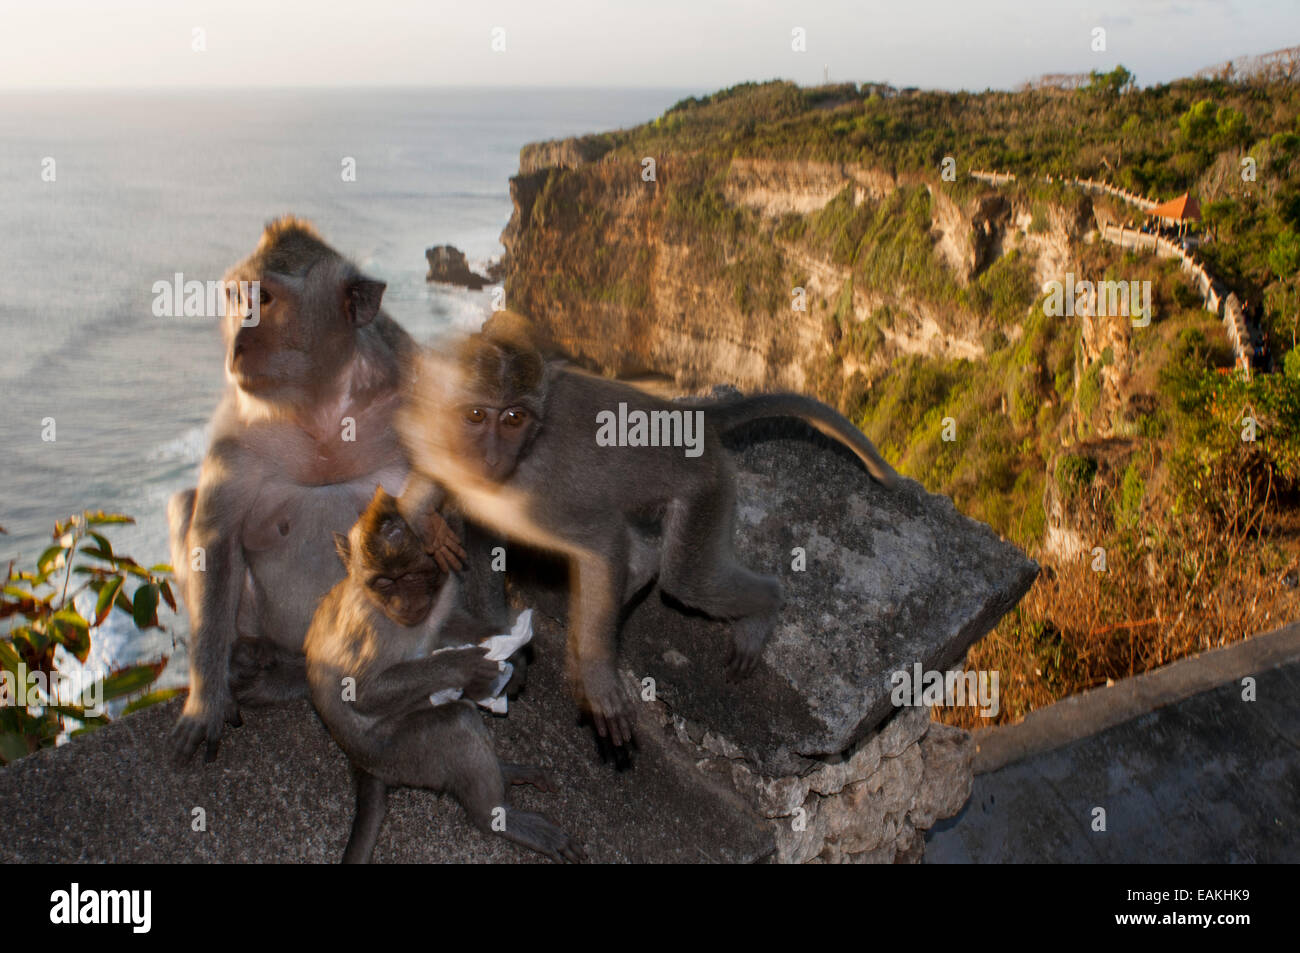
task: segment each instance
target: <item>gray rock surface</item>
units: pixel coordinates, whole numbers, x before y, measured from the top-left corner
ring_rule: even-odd
[[[959,514],[947,497],[930,494],[914,481],[904,480],[893,491],[880,488],[851,454],[800,424],[791,424],[764,440],[745,433],[737,458],[739,474],[737,553],[749,568],[781,577],[787,600],[756,673],[741,683],[727,681],[724,664],[730,640],[730,625],[683,613],[652,590],[626,618],[620,649],[621,665],[640,677],[654,677],[658,696],[675,714],[725,737],[744,756],[771,775],[802,774],[850,749],[893,712],[890,676],[920,661],[925,671],[951,668],[1029,590],[1038,566],[986,526]],[[564,599],[525,585],[525,597],[562,616]],[[802,572],[791,569],[795,546],[806,550],[807,568]]]
[[[0,839],[0,862],[338,862],[351,824],[354,794],[346,761],[306,701],[244,713],[245,727],[228,732],[215,762],[174,770],[164,759],[164,739],[179,710],[179,701],[145,710],[54,750],[43,751],[0,770],[0,816],[5,817],[5,836]],[[643,732],[635,770],[618,772],[599,760],[588,729],[577,727],[577,711],[562,688],[560,634],[541,619],[536,638],[539,643],[527,688],[504,719],[488,717],[500,758],[549,766],[561,787],[560,794],[543,794],[525,785],[511,789],[511,802],[546,814],[582,840],[593,862],[749,862],[766,858],[773,850],[770,828],[733,793],[698,772],[669,735]],[[415,789],[390,794],[390,810],[376,850],[375,862],[542,862],[545,858],[474,829],[454,800]],[[207,832],[190,829],[194,807],[205,809]]]

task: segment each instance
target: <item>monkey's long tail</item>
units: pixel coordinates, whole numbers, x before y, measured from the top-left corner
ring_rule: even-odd
[[[702,409],[723,434],[751,421],[776,418],[794,418],[801,419],[821,432],[852,449],[876,481],[887,488],[892,488],[898,480],[898,474],[881,456],[871,441],[846,418],[830,407],[814,399],[796,394],[777,393],[751,396],[734,400],[687,402],[692,409]]]

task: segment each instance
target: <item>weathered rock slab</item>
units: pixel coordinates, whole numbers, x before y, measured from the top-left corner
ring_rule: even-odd
[[[682,612],[654,589],[632,610],[624,625],[620,649],[621,666],[654,680],[657,696],[677,715],[726,739],[735,752],[771,775],[802,774],[850,749],[893,712],[891,676],[920,662],[925,671],[951,668],[1026,592],[1038,573],[1038,565],[988,527],[958,513],[947,497],[930,494],[914,481],[904,480],[892,491],[878,486],[851,454],[800,424],[777,438],[753,441],[739,450],[737,554],[749,568],[781,577],[787,600],[757,671],[743,682],[729,682],[725,672],[731,625]],[[553,611],[563,601],[525,586],[525,592]],[[806,553],[806,569],[795,571],[796,548]]]

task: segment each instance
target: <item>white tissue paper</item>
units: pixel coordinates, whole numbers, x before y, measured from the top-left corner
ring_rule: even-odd
[[[531,623],[532,609],[526,609],[518,616],[510,633],[495,635],[477,644],[488,649],[486,659],[498,662],[500,674],[486,697],[475,700],[477,704],[497,714],[506,714],[509,700],[501,694],[513,673],[513,666],[506,660],[520,648],[531,640],[533,635]],[[462,695],[462,689],[443,689],[430,695],[430,703],[436,706],[458,700]],[[431,654],[449,651],[465,646],[446,646]]]

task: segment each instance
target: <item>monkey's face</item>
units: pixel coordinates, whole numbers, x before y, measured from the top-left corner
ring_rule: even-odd
[[[520,404],[497,406],[486,403],[471,402],[460,407],[458,411],[458,430],[461,462],[489,482],[502,482],[513,473],[520,457],[537,427],[537,420],[528,408]]]
[[[263,273],[249,280],[247,294],[257,294],[256,309],[252,308],[253,302],[243,299],[244,289],[232,287],[229,292],[226,325],[228,375],[241,390],[258,396],[271,397],[278,388],[298,382],[310,368],[310,346],[300,315],[302,281]]]
[[[412,566],[406,571],[395,573],[371,573],[366,581],[366,591],[369,598],[388,618],[401,625],[410,627],[422,623],[429,615],[444,577],[430,558],[428,566]]]
[[[387,617],[403,626],[415,626],[426,619],[446,578],[431,555],[425,553],[419,539],[398,512],[396,500],[378,486],[370,503],[347,537],[336,535],[335,540],[340,556],[354,582],[360,586],[369,600]]]
[[[226,335],[228,348],[227,369],[231,380],[243,391],[268,400],[296,400],[332,383],[355,353],[357,330],[371,322],[378,313],[385,285],[358,272],[350,263],[335,254],[319,258],[298,275],[275,273],[252,263],[236,270],[248,282],[247,293],[257,295],[256,317],[249,313],[252,302],[243,300],[244,285],[228,293]]]

